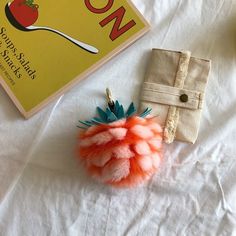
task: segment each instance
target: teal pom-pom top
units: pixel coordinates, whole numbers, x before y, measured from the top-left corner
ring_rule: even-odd
[[[104,111],[102,108],[98,107],[97,108],[98,117],[95,117],[90,120],[86,121],[78,121],[86,127],[78,126],[78,127],[83,129],[96,125],[102,124],[106,124],[131,117],[137,113],[137,109],[135,107],[133,102],[131,103],[126,112],[125,111],[123,105],[118,102],[120,101],[117,101],[112,103],[108,103],[108,105],[106,109]],[[144,118],[151,113],[152,109],[148,108],[143,112],[143,113],[138,116]]]

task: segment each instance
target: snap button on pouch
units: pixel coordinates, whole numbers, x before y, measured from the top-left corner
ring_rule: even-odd
[[[180,101],[185,103],[188,102],[188,95],[186,94],[182,94],[180,97]]]

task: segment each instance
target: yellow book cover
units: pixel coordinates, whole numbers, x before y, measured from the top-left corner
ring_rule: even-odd
[[[129,0],[62,0],[58,1],[46,0],[0,0],[0,83],[6,91],[22,114],[27,118],[33,115],[48,103],[65,92],[80,80],[84,78],[148,31],[149,25],[135,8]]]

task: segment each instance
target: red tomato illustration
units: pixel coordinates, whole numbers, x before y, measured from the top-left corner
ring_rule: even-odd
[[[19,24],[25,27],[31,26],[32,25],[37,21],[38,17],[38,5],[33,3],[33,0],[14,0],[10,5],[10,7],[9,7],[12,14]]]

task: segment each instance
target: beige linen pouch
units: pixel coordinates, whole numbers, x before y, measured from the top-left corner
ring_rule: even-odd
[[[159,116],[159,120],[164,128],[164,141],[167,143],[171,143],[175,140],[187,142],[191,143],[195,143],[198,133],[205,92],[211,64],[211,61],[192,57],[190,52],[181,52],[158,49],[153,49],[151,59],[141,93],[141,109],[148,107],[152,108],[153,110],[152,114]]]

